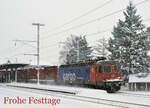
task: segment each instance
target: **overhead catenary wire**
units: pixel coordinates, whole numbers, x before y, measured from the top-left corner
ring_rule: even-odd
[[[113,1],[111,0],[108,1],[101,5],[83,14],[77,17],[76,17],[73,19],[65,23],[59,27],[56,27],[56,29],[63,27],[66,25],[70,24],[75,21],[85,16],[86,16],[91,13],[94,12],[99,9],[103,7]]]
[[[80,24],[76,26],[72,26],[72,27],[62,31],[52,34],[50,35],[57,35],[61,33],[66,32],[70,30],[78,28],[91,23],[101,20],[105,18],[113,15],[121,12],[125,10],[126,8],[118,10],[114,12],[113,12],[101,17],[97,18],[93,20],[91,20],[85,23]],[[111,30],[112,29],[108,29],[106,30],[100,31],[95,33],[87,34],[87,36],[95,35],[103,33]],[[136,6],[144,3],[150,0],[144,0],[144,1],[137,3]],[[45,38],[45,39],[49,37],[45,37],[41,39],[44,39]],[[51,45],[49,46],[47,46],[47,48],[51,47]],[[48,55],[51,56],[53,55]],[[144,20],[143,19],[143,21],[144,21]],[[46,48],[45,47],[45,49],[46,49]],[[42,58],[43,58],[43,57],[42,56]]]
[[[110,0],[103,3],[103,4],[86,12],[82,14],[81,15],[76,17],[61,25],[57,27],[56,27],[52,30],[51,31],[57,30],[62,28],[67,25],[71,24],[76,21],[82,18],[83,17],[84,17],[102,8],[112,2],[114,0]]]
[[[101,32],[107,32],[105,30],[104,31],[96,32],[97,33],[87,34],[87,36],[91,36],[91,35],[97,35],[97,34],[100,34]],[[144,1],[140,2],[137,4],[136,5],[138,5],[144,3],[145,1],[149,1],[149,0],[144,0]],[[62,32],[65,32],[65,30],[61,32],[62,33]],[[74,29],[73,27],[72,29]],[[60,34],[60,32],[58,32]],[[48,49],[49,47],[47,47]],[[104,16],[105,17],[106,15]],[[147,18],[148,21],[149,21]],[[68,29],[67,29],[68,32]],[[83,27],[81,26],[81,27]],[[118,10],[119,11],[119,10]],[[108,14],[107,14],[108,15]],[[102,18],[103,19],[103,18]],[[89,22],[90,23],[90,22]],[[91,22],[92,23],[92,22]],[[81,25],[81,24],[80,24]],[[70,29],[69,30],[70,30]],[[46,48],[45,49],[46,49]]]
[[[100,34],[111,31],[111,28],[109,28],[102,31],[100,31],[93,33],[88,34],[85,36],[91,36]],[[41,51],[44,51],[46,49],[51,48],[56,46],[58,44],[52,44],[50,45],[49,45],[41,47]],[[21,55],[26,54],[24,53],[17,53],[19,54],[15,54],[11,56],[9,56],[9,58],[11,58],[18,55]],[[146,18],[148,19],[144,19],[143,21],[150,21],[150,18]],[[31,50],[33,51],[25,52],[28,53],[35,51],[36,50]],[[52,55],[47,55],[49,56],[43,56],[46,57],[50,57]],[[7,58],[8,58],[8,57],[4,57]],[[53,55],[54,55],[54,54],[53,53]],[[43,57],[42,56],[42,58],[43,58]]]
[[[22,56],[28,53],[32,53],[37,50],[36,49],[26,52],[17,53],[10,56],[3,57],[6,58],[13,58],[20,55]],[[42,51],[53,46],[56,46],[58,44],[54,44],[50,45],[47,46],[41,47],[42,48],[41,51]],[[52,52],[51,51],[51,53],[52,53]]]
[[[111,31],[112,29],[113,28],[109,28],[102,31],[99,31],[94,33],[86,34],[86,36],[91,36],[100,34]],[[48,55],[41,58],[50,57],[55,54],[51,54],[53,55]],[[146,18],[148,19],[144,19],[143,21],[149,21],[150,19],[150,18]],[[52,47],[50,44],[49,47],[48,45],[45,49]],[[56,45],[54,44],[53,44],[54,46]]]
[[[111,32],[112,28],[107,28],[107,29],[100,31],[92,33],[86,34],[84,35],[87,36],[91,36],[105,33],[106,32]],[[53,44],[52,44],[45,46],[41,47],[41,49],[42,51],[48,48],[53,47],[57,45],[57,43]],[[145,22],[150,20],[150,18],[146,18],[148,19],[143,19],[144,22],[145,20]]]
[[[117,14],[125,10],[126,8],[122,9],[120,9],[116,11],[112,12],[101,17],[99,17],[97,18],[86,22],[75,26],[73,26],[67,29],[63,30],[62,31],[51,34],[42,38],[41,40],[45,40],[45,39],[49,38],[50,35],[50,37],[58,35],[65,32],[69,31],[73,29],[79,28],[86,25],[94,22],[99,21],[103,19],[113,15],[116,14]],[[134,5],[136,6],[140,5],[150,0],[144,0]]]
[[[111,31],[112,29],[113,28],[110,28],[100,31],[92,33],[86,34],[86,36],[91,36],[100,34]],[[52,44],[45,46],[39,47],[41,48],[41,52],[42,51],[48,48],[53,47],[57,45],[57,43],[53,44]],[[23,55],[25,53],[18,53],[16,54],[15,54],[12,56],[11,57],[19,55]],[[150,18],[145,19],[142,21],[145,21],[143,22],[150,21]],[[36,50],[33,50],[26,53],[29,53],[33,51],[34,51]]]
[[[93,33],[88,34],[85,36],[91,36],[103,33],[107,32],[112,30],[112,28],[109,28],[107,29]],[[141,20],[144,22],[150,21],[150,18],[148,18],[146,19]]]
[[[50,35],[50,37],[53,36],[60,34],[64,32],[66,32],[70,30],[78,28],[86,25],[100,20],[112,15],[116,14],[124,10],[125,9],[121,9],[121,10],[116,11],[101,17],[91,20],[85,23],[80,24],[69,28],[65,30],[55,33],[54,33],[42,38],[42,40],[49,38]]]
[[[112,29],[113,28],[110,28],[100,31],[92,33],[86,34],[86,36],[91,36],[100,34],[111,31]],[[57,43],[53,44],[52,44],[45,46],[40,47],[42,52],[44,49],[45,51],[45,49],[53,47],[57,45]],[[11,56],[8,56],[11,58],[18,55],[21,55],[26,54],[24,53],[18,53],[16,54],[15,54]],[[142,20],[145,21],[143,22],[150,21],[150,18],[147,18]],[[35,51],[36,50],[31,50],[33,51],[25,52],[28,53]],[[6,58],[6,57],[5,56],[5,58]],[[8,58],[8,57],[7,56],[7,58]]]

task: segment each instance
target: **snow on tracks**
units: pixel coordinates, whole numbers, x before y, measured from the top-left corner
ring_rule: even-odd
[[[110,94],[106,93],[106,91],[95,89],[82,88],[76,87],[70,87],[60,86],[46,85],[28,84],[18,84],[11,83],[13,84],[8,84],[6,85],[17,86],[22,86],[31,87],[33,91],[34,87],[38,88],[39,91],[35,91],[41,94],[44,93],[44,94],[46,93],[52,95],[57,96],[68,99],[74,100],[87,102],[101,104],[114,107],[131,108],[150,108],[149,99],[147,98],[142,98],[144,97],[139,98],[135,96],[121,95],[123,93],[118,93]],[[70,93],[53,93],[56,91],[50,92],[48,91],[50,90],[42,90],[46,88],[47,89],[49,89],[63,91],[72,92]],[[74,95],[69,95],[72,93]],[[29,89],[28,87],[27,89]]]
[[[54,86],[55,87],[51,87],[50,85],[50,87],[42,85],[32,84],[28,84],[16,83],[12,83],[10,84],[6,84],[6,86],[14,87],[21,88],[33,89],[45,91],[56,92],[70,94],[76,95],[75,94],[78,92],[74,90],[62,89],[59,88]]]

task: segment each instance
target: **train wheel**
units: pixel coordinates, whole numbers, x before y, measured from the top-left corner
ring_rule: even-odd
[[[117,86],[115,87],[116,91],[119,91],[121,87],[119,86]]]
[[[112,86],[110,86],[106,89],[107,93],[115,93],[116,91],[116,89]]]

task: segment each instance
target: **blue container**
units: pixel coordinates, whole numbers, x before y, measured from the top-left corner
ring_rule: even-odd
[[[59,69],[59,80],[70,81],[76,81],[80,80],[85,81],[89,81],[90,77],[90,66],[65,66],[67,67],[63,66],[60,66]]]

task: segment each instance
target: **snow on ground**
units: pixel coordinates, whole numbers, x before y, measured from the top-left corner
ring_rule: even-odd
[[[56,85],[47,85],[39,84],[39,85],[35,83],[31,84],[32,83],[18,83],[12,82],[14,83],[9,83],[6,85],[20,86],[21,86],[25,87],[23,86],[28,87],[39,88],[46,89],[55,90],[66,91],[70,92],[77,93],[80,91],[78,87],[74,87],[73,85],[72,87],[70,86],[71,87],[67,86],[58,85],[60,86]]]
[[[149,95],[150,97],[150,91],[121,91],[123,93],[127,93],[136,94],[139,95],[137,94],[142,95]]]
[[[58,97],[56,96],[52,96],[45,94],[36,93],[17,89],[13,88],[9,88],[5,86],[0,86],[0,108],[109,108],[111,107],[107,105],[102,105],[94,103],[86,102],[85,102],[74,100],[63,98]],[[40,98],[46,98],[44,97],[49,98],[53,98],[58,99],[58,98],[60,99],[60,103],[55,106],[54,106],[50,104],[29,104],[28,102],[25,104],[4,104],[4,97],[15,98],[19,97],[19,98],[23,99],[27,99],[27,101],[29,97]],[[110,108],[115,108],[116,107],[112,107]]]
[[[30,84],[16,83],[12,83],[10,84],[6,84],[9,85],[21,86],[32,87],[46,89],[59,90],[66,91],[75,92],[76,94],[76,95],[80,96],[84,96],[97,98],[101,98],[105,99],[114,100],[126,102],[128,102],[142,104],[150,105],[149,100],[150,100],[150,96],[149,98],[147,97],[146,97],[131,95],[123,95],[122,93],[118,92],[119,93],[114,93],[110,94],[103,90],[94,89],[86,88],[76,87],[74,86],[70,87],[66,86],[50,85],[44,85]],[[141,93],[150,95],[150,92],[136,92],[126,91],[122,91],[126,93],[143,94]],[[60,105],[61,108],[65,107],[66,104],[69,104],[65,101],[63,101],[64,103]],[[70,105],[77,105],[79,104],[75,104],[74,101],[71,101],[72,104]],[[88,107],[88,108],[92,108],[93,107]],[[81,106],[82,108],[82,103]],[[87,105],[89,106],[89,104]],[[72,108],[72,106],[70,107]],[[103,106],[102,108],[104,108]],[[58,106],[59,108],[59,105]],[[80,105],[79,106],[80,108]],[[61,107],[62,106],[64,107]]]
[[[122,92],[129,93],[137,94],[150,95],[150,91],[130,91],[127,84],[124,86],[122,86],[120,91]]]
[[[86,92],[85,90],[83,94],[83,92],[77,95],[86,96],[98,98],[106,99],[120,101],[125,102],[136,103],[150,105],[149,101],[150,103],[150,97],[148,98],[146,98],[138,96],[129,95],[125,95],[121,93],[114,93],[110,94],[103,91],[95,90],[87,90]]]
[[[84,95],[84,91],[88,91],[86,90],[90,91],[94,91],[94,92],[98,90],[98,92],[100,92],[101,94],[101,92],[105,94],[106,93],[107,95],[107,92],[103,90],[88,88],[79,87],[75,86],[71,86],[57,85],[46,85],[42,84],[38,85],[35,83],[30,84],[32,83],[18,83],[14,82],[12,83],[5,83],[8,85],[21,86],[25,87],[23,86],[28,87],[41,88],[45,89],[58,90],[64,91],[73,92],[77,94],[82,94],[83,93]],[[129,93],[140,94],[145,94],[150,95],[150,91],[129,91],[126,85],[126,87],[122,86],[120,91],[123,92]]]

